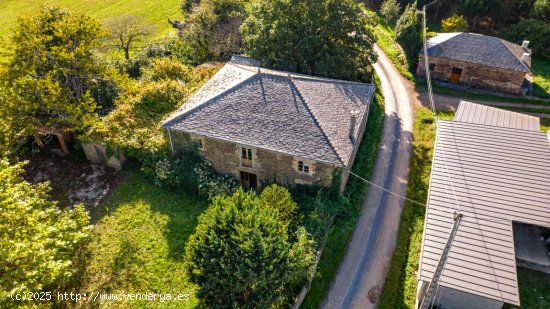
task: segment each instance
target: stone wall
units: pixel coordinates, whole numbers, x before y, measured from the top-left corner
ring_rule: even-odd
[[[522,94],[522,87],[527,73],[518,71],[506,69],[502,69],[484,65],[430,56],[429,58],[430,64],[435,64],[434,68],[430,73],[432,79],[444,81],[449,81],[453,67],[462,69],[460,80],[460,84],[469,85],[473,88],[478,88],[496,91],[518,94]],[[420,54],[419,64],[417,70],[417,74],[421,76],[425,76],[425,63],[424,56]]]
[[[179,150],[191,148],[190,142],[198,139],[202,139],[202,149],[199,150],[202,157],[211,163],[214,169],[220,173],[233,176],[239,179],[241,171],[257,174],[259,187],[264,183],[272,183],[274,182],[285,185],[302,184],[318,184],[324,186],[330,186],[333,172],[335,167],[329,164],[304,159],[281,153],[234,143],[222,140],[187,134],[171,130],[170,133],[176,157]],[[253,165],[250,167],[241,166],[241,147],[246,147],[252,150]],[[309,164],[310,170],[308,174],[298,171],[298,161],[302,161]]]

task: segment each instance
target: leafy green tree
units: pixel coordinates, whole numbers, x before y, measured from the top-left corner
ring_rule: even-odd
[[[505,33],[505,37],[512,42],[520,44],[525,40],[529,40],[534,55],[538,55],[543,57],[550,58],[550,25],[538,20],[528,19],[530,20],[524,20],[510,27]]]
[[[293,200],[291,195],[289,191],[285,188],[277,185],[272,185],[265,188],[262,192],[259,197],[261,202],[262,207],[269,208],[273,208],[278,210],[280,219],[284,222],[287,223],[291,231],[295,230],[301,221],[301,217],[298,213],[298,204]]]
[[[395,24],[399,16],[399,11],[400,13],[401,8],[397,0],[386,0],[382,3],[380,11],[381,13],[388,22],[392,24]]]
[[[550,22],[550,1],[548,0],[535,0],[533,7],[530,13],[530,14],[532,18],[541,20],[546,22]]]
[[[287,226],[281,219],[277,208],[263,207],[260,199],[252,192],[247,193],[240,189],[233,196],[217,197],[212,204],[200,217],[195,234],[190,237],[186,245],[185,262],[190,280],[199,286],[198,297],[208,306],[215,308],[264,308],[288,306],[295,295],[312,274],[315,255],[312,242],[303,228],[297,230],[294,243],[289,241],[289,232]]]
[[[365,75],[368,71],[369,65],[376,58],[373,49],[374,37],[370,30],[367,26],[369,22],[363,7],[353,0],[308,0],[302,1],[280,0],[258,0],[253,3],[250,14],[241,28],[245,45],[250,55],[264,61],[266,65],[280,69],[314,75],[348,79],[356,79]]]
[[[51,200],[49,183],[44,183],[33,185],[23,179],[23,162],[11,166],[7,160],[0,160],[0,308],[4,299],[10,301],[8,295],[15,293],[38,292],[47,287],[56,287],[69,279],[75,271],[75,267],[71,261],[74,251],[86,238],[89,230],[87,213],[81,204],[72,209],[62,210]]]
[[[60,133],[83,130],[96,119],[96,111],[99,107],[95,97],[106,104],[114,98],[101,97],[105,95],[111,96],[113,92],[93,91],[106,85],[101,81],[109,81],[112,72],[100,63],[93,51],[99,47],[102,31],[100,23],[85,15],[73,14],[55,7],[45,6],[35,17],[20,19],[12,37],[13,52],[2,86],[11,92],[11,98],[2,107],[2,121],[7,121],[11,130],[17,131],[19,136],[33,135],[38,138],[41,133]]]
[[[467,15],[473,19],[472,24],[472,29],[475,29],[477,22],[478,18],[484,16],[490,16],[493,22],[491,27],[495,27],[494,26],[496,19],[502,17],[506,12],[506,7],[502,0],[462,0],[462,6]]]
[[[468,31],[468,24],[465,18],[461,15],[453,14],[454,15],[450,17],[442,20],[442,28],[443,32],[464,32]]]
[[[401,46],[405,53],[407,59],[408,65],[411,70],[415,68],[418,60],[418,54],[422,44],[421,31],[421,26],[419,20],[420,13],[417,9],[416,1],[408,5],[398,21],[395,30],[395,38],[397,43]]]

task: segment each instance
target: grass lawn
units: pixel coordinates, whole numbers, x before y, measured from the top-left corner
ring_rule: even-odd
[[[532,60],[533,80],[533,94],[539,97],[550,98],[550,59],[546,59],[534,57]]]
[[[18,17],[27,16],[31,16],[39,11],[42,4],[47,3],[58,6],[74,12],[84,13],[101,21],[128,14],[135,15],[141,17],[150,27],[152,39],[159,38],[170,31],[171,26],[167,21],[168,18],[173,19],[181,19],[181,12],[180,8],[181,0],[83,0],[79,1],[69,0],[0,0],[1,5],[0,14],[0,65],[4,65],[9,60],[9,38],[16,24]]]
[[[402,212],[396,247],[379,301],[378,308],[387,309],[413,308],[415,303],[417,284],[417,273],[424,221],[425,207],[407,201]],[[413,151],[410,164],[409,180],[407,198],[422,202],[426,202],[428,192],[436,124],[433,120],[431,111],[423,107],[419,107],[416,111],[413,138]],[[438,113],[439,119],[452,119],[454,113]]]
[[[190,301],[179,302],[149,303],[139,301],[102,303],[100,307],[171,307],[190,307],[196,305],[197,300],[194,296],[194,287],[187,281],[182,261],[185,243],[197,225],[197,218],[208,205],[206,201],[158,188],[136,171],[130,171],[127,177],[118,188],[105,199],[92,217],[94,228],[89,242],[84,250],[80,261],[84,269],[77,284],[79,291],[117,293],[171,293],[190,294]]]
[[[39,0],[1,0],[2,8],[0,11],[0,36],[4,36],[10,33],[12,28],[18,17],[23,16],[28,16],[38,12],[43,3],[47,3],[65,8],[75,12],[84,13],[100,20],[127,14],[132,14],[142,17],[144,21],[153,26],[156,34],[160,35],[167,32],[171,27],[167,22],[167,18],[181,18],[180,8],[181,0],[83,0],[79,1],[69,0],[51,0],[47,1]]]
[[[550,308],[550,275],[548,274],[542,273],[519,267],[517,270],[518,274],[519,287],[521,308]],[[514,306],[506,306],[503,308],[519,308]]]
[[[318,265],[316,277],[312,281],[311,287],[307,296],[302,304],[301,308],[313,308],[317,309],[323,300],[332,282],[347,248],[347,246],[360,214],[368,187],[366,183],[350,175],[344,196],[350,200],[351,209],[341,209],[336,217],[328,236],[321,258]],[[353,166],[352,171],[357,174],[367,179],[369,179],[372,172],[377,153],[382,131],[384,115],[383,97],[378,90],[376,93],[376,101],[372,103],[364,136],[362,141]],[[377,89],[380,89],[379,81],[377,79]]]

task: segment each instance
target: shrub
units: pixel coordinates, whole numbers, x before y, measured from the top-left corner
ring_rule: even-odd
[[[468,24],[465,18],[461,15],[453,14],[454,15],[450,17],[442,20],[442,31],[445,32],[464,32],[468,31]]]
[[[208,209],[199,217],[199,221],[195,234],[190,237],[187,243],[185,253],[185,264],[190,281],[198,285],[197,295],[207,306],[215,308],[254,308],[289,307],[295,295],[312,275],[315,256],[313,242],[302,227],[295,234],[295,241],[290,241],[290,232],[279,216],[278,208],[261,207],[261,200],[252,192],[246,193],[240,188],[234,195],[216,198]]]
[[[232,195],[240,185],[233,177],[220,175],[213,170],[210,163],[203,161],[196,153],[188,152],[185,154],[179,154],[178,158],[168,157],[163,158],[155,162],[152,168],[145,168],[146,173],[153,177],[154,183],[159,186],[183,189],[187,192],[193,194],[199,194],[206,197],[210,200],[212,200],[219,195]]]
[[[289,191],[285,188],[277,185],[270,185],[264,189],[260,195],[260,199],[262,207],[269,208],[274,208],[278,210],[280,219],[288,225],[290,230],[295,230],[300,222],[302,217],[298,213],[298,204],[293,200],[291,195]]]
[[[23,164],[10,165],[6,160],[0,160],[0,274],[0,307],[19,306],[9,300],[9,294],[15,293],[39,292],[46,287],[52,288],[59,287],[71,277],[77,270],[72,262],[74,250],[87,238],[89,230],[89,217],[82,204],[71,209],[61,210],[51,198],[49,183],[44,183],[33,185],[23,179]],[[28,305],[34,308],[34,304],[28,303],[20,306]]]

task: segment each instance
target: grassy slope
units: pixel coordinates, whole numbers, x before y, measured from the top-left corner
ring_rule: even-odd
[[[330,232],[317,269],[317,274],[312,283],[310,291],[302,304],[301,308],[318,308],[328,290],[337,271],[340,263],[345,253],[349,241],[363,206],[363,201],[369,186],[362,181],[350,175],[344,195],[350,200],[351,209],[343,209],[337,217]],[[381,136],[384,116],[383,98],[379,91],[376,92],[376,103],[372,104],[364,136],[357,155],[352,171],[357,174],[365,178],[369,179],[372,172]]]
[[[385,309],[413,308],[416,296],[418,262],[421,246],[425,208],[410,202],[406,202],[402,213],[396,248],[392,260],[380,298],[378,308]],[[411,158],[407,198],[422,202],[427,201],[433,146],[435,135],[435,124],[430,110],[420,106],[416,111],[413,139],[413,153]],[[443,113],[438,115],[442,119],[451,119],[453,114]]]
[[[409,72],[406,58],[399,46],[393,39],[395,33],[393,28],[384,23],[381,17],[379,17],[379,21],[377,25],[374,29],[374,33],[377,39],[377,43],[384,52],[392,61],[400,73],[405,77],[410,80],[414,80],[413,73]]]
[[[197,218],[207,206],[208,202],[156,187],[136,171],[131,171],[123,183],[103,201],[98,210],[93,215],[93,221],[96,221],[91,239],[86,248],[81,261],[85,267],[78,285],[78,290],[87,291],[142,293],[191,293],[191,302],[155,304],[165,307],[190,306],[196,303],[193,286],[186,280],[183,264],[183,253],[186,240],[194,230],[197,223]],[[109,307],[126,307],[130,304],[116,303],[109,303]],[[146,307],[144,302],[131,302],[132,306]]]
[[[0,36],[5,36],[9,34],[14,24],[18,17],[31,15],[39,10],[41,5],[46,2],[55,5],[77,12],[84,13],[101,20],[122,15],[129,14],[137,15],[142,17],[144,21],[153,26],[157,36],[167,32],[171,27],[167,22],[167,18],[181,18],[179,6],[182,0],[83,0],[79,1],[69,0],[1,0],[2,8],[0,11]]]

